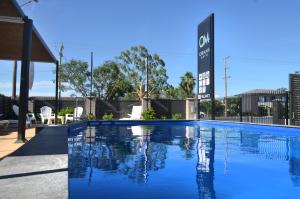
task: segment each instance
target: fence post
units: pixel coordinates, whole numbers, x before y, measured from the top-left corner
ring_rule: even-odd
[[[142,104],[142,109],[143,111],[147,109],[151,108],[151,99],[150,98],[146,99],[148,98],[144,98],[143,97],[142,102],[141,106]]]
[[[197,119],[196,116],[197,112],[196,114],[195,99],[193,98],[186,98],[186,120],[192,120]]]
[[[95,97],[87,97],[85,100],[85,106],[86,114],[89,114],[91,109],[91,114],[92,114],[98,119],[100,119],[96,117],[98,116],[97,113],[97,109],[99,105],[98,99]]]
[[[242,97],[240,97],[239,104],[239,112],[240,118],[240,122],[243,122],[243,117],[242,112],[243,114],[242,105]]]

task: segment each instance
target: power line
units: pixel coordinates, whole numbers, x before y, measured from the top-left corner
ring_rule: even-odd
[[[273,59],[268,59],[256,57],[248,57],[234,56],[230,56],[233,57],[236,59],[246,60],[250,61],[249,63],[254,61],[255,62],[259,62],[274,63],[279,64],[277,63],[286,64],[291,64],[300,65],[300,62],[296,61],[287,60]],[[72,46],[77,46],[82,48],[82,46],[89,46],[93,48],[98,47],[96,48],[100,48],[103,50],[105,49],[105,52],[110,53],[116,52],[116,50],[103,47],[105,46],[89,43],[79,42],[72,42],[68,41],[64,43],[66,43]],[[196,54],[192,52],[173,51],[153,51],[153,53],[156,53],[160,55],[167,56],[177,56],[175,57],[182,56],[196,56]],[[121,49],[120,52],[122,51]]]
[[[29,4],[34,2],[37,3],[40,1],[38,0],[30,0],[26,2],[19,6],[22,7]]]

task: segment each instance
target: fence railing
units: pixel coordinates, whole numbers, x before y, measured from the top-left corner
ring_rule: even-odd
[[[273,93],[272,92],[265,94],[249,94],[238,97],[231,98],[227,100],[228,104],[227,114],[225,114],[225,105],[220,99],[215,102],[216,105],[215,116],[215,120],[238,122],[252,123],[265,124],[288,125],[290,120],[289,115],[289,97],[288,92],[277,91]],[[211,119],[211,105],[206,100],[200,107],[200,114],[206,113],[201,119]]]
[[[224,104],[220,99],[217,105],[216,115],[215,120],[238,122],[265,124],[272,124],[285,125],[289,124],[289,105],[288,100],[284,97],[287,95],[281,95],[281,97],[274,97],[274,101],[265,101],[259,96],[249,97],[245,99],[242,97],[238,97],[228,100],[228,104],[227,117],[225,117]],[[97,119],[102,119],[103,115],[106,114],[113,113],[115,119],[126,117],[128,113],[131,113],[132,105],[141,105],[141,102],[137,100],[104,101],[98,98],[97,98],[91,108],[94,109],[95,115]],[[186,118],[186,110],[193,109],[186,104],[186,100],[151,99],[150,102],[151,107],[156,111],[157,119],[172,118],[172,114],[178,113],[182,115],[183,119]],[[47,97],[34,97],[30,99],[28,110],[38,115],[42,106],[49,106],[55,110],[55,98]],[[60,108],[68,107],[83,106],[85,115],[90,108],[86,108],[89,104],[85,98],[74,98],[68,97],[66,98],[62,98],[60,102]],[[17,103],[17,101],[13,102],[10,97],[0,96],[0,114],[5,115],[5,119],[13,116],[11,108],[13,103]],[[205,115],[200,119],[211,119],[211,111],[208,104],[204,104],[200,107],[200,111]]]

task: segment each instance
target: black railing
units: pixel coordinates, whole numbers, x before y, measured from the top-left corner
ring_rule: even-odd
[[[252,94],[236,97],[232,97],[227,99],[227,113],[225,114],[224,106],[223,100],[216,100],[216,120],[227,121],[239,122],[252,123],[264,124],[285,125],[289,124],[289,98],[288,92],[281,92],[276,93],[260,94]],[[201,119],[211,119],[211,109],[210,102],[203,102],[200,108],[200,113],[204,114],[202,115]]]

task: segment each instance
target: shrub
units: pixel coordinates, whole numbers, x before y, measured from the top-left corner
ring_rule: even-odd
[[[151,108],[149,108],[147,109],[142,112],[142,118],[145,120],[152,120],[156,118],[155,115],[156,115],[154,110]]]
[[[182,119],[183,118],[181,114],[180,113],[176,113],[172,115],[172,118],[176,120]]]
[[[167,118],[167,116],[161,116],[161,119],[166,120]]]
[[[74,108],[70,107],[66,107],[62,109],[58,112],[58,116],[65,116],[67,114],[74,114]]]
[[[104,120],[113,120],[113,114],[111,113],[109,114],[105,113],[102,118]]]
[[[91,113],[90,113],[86,115],[86,119],[90,121],[91,120],[95,120],[95,116]]]

